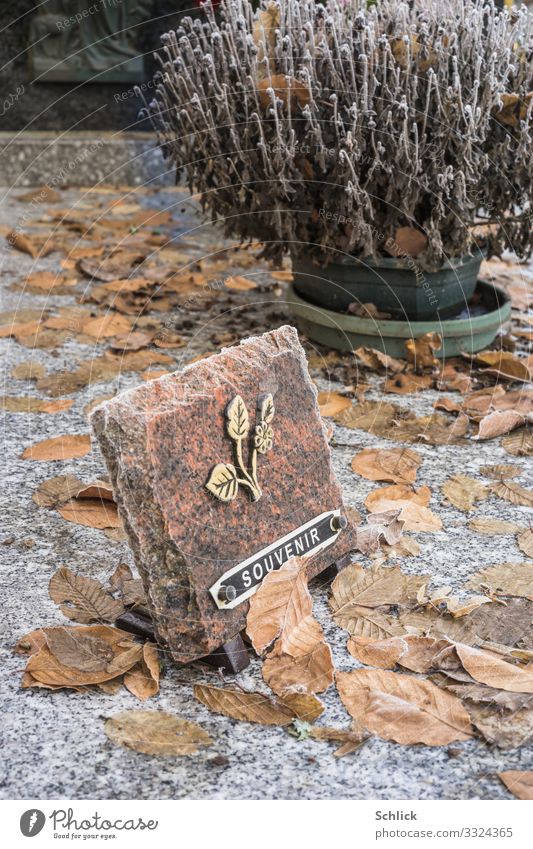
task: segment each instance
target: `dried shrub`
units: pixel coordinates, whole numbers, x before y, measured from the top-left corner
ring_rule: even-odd
[[[510,247],[525,258],[532,250],[531,224],[533,76],[533,34],[526,10],[500,11],[484,0],[381,0],[372,6],[365,0],[332,0],[323,4],[308,0],[264,1],[256,11],[249,0],[226,0],[218,19],[210,8],[198,19],[185,18],[178,29],[164,36],[154,100],[146,106],[165,154],[199,194],[210,219],[223,221],[226,235],[265,242],[264,255],[278,261],[285,252],[312,257],[323,265],[344,253],[377,258],[390,255],[383,245],[402,227],[418,228],[427,238],[427,246],[416,258],[421,267],[431,269],[482,244],[491,255]]]

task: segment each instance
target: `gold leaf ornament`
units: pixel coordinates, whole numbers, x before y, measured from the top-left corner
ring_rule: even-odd
[[[264,421],[255,426],[254,446],[260,452],[258,453],[264,454],[271,450],[273,443],[273,432],[271,427]]]
[[[240,395],[235,396],[226,407],[226,432],[234,444],[235,465],[228,463],[218,463],[211,471],[206,487],[216,498],[223,502],[229,502],[236,498],[240,485],[248,489],[252,500],[257,501],[262,495],[257,476],[257,454],[263,455],[272,449],[273,441],[273,431],[269,424],[274,419],[275,410],[272,395],[267,393],[257,396],[257,413],[259,420],[254,429],[249,458],[249,469],[245,464],[243,454],[243,445],[250,433],[250,420],[246,404]]]
[[[275,409],[272,395],[269,393],[258,396],[258,407],[259,417],[261,421],[267,424],[271,423],[274,417]]]
[[[236,469],[232,464],[219,463],[213,469],[206,485],[207,489],[220,500],[224,502],[229,502],[235,499],[237,495],[239,486]]]
[[[228,434],[233,440],[238,441],[244,439],[248,435],[249,429],[249,415],[245,404],[241,396],[237,395],[229,404],[226,411],[227,423],[227,430]]]

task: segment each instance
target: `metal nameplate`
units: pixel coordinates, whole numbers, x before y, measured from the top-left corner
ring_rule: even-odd
[[[216,604],[219,609],[230,609],[234,608],[253,595],[257,590],[266,574],[277,570],[294,555],[305,558],[318,553],[334,543],[346,522],[339,509],[323,513],[248,558],[225,573],[221,577],[209,590]]]

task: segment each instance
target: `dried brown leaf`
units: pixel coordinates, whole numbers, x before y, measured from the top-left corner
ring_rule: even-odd
[[[418,468],[423,460],[414,450],[397,448],[398,449],[364,449],[353,457],[351,466],[354,472],[369,480],[391,481],[397,483],[415,483]]]
[[[317,397],[320,413],[323,417],[333,417],[337,415],[343,410],[351,406],[351,402],[348,398],[337,393],[329,392],[320,392]]]
[[[369,569],[364,569],[357,564],[351,564],[336,577],[332,585],[332,596],[330,600],[334,620],[339,626],[354,636],[381,639],[404,634],[406,630],[398,620],[387,614],[383,608],[415,602],[420,589],[428,580],[428,576],[408,576],[403,574],[399,567],[388,568],[377,564]]]
[[[134,695],[142,701],[157,694],[159,690],[160,662],[157,647],[153,644],[149,643],[145,643],[142,650],[142,658],[137,664],[124,674],[124,686]]]
[[[501,444],[504,449],[509,453],[516,456],[533,456],[533,432],[529,426],[516,431],[509,435],[503,438]]]
[[[391,510],[395,508],[400,510],[398,519],[403,522],[404,530],[408,531],[425,532],[439,531],[442,527],[442,522],[427,506],[431,497],[431,493],[428,487],[421,487],[416,491],[404,483],[381,488],[370,493],[365,500],[365,507],[371,512]]]
[[[0,399],[0,408],[9,412],[20,413],[45,413],[52,414],[69,410],[73,403],[72,399],[58,399],[54,401],[27,396],[2,396]]]
[[[517,798],[523,800],[533,800],[533,771],[511,770],[496,773],[500,779],[511,793]]]
[[[97,382],[110,381],[119,374],[131,371],[141,371],[159,363],[166,364],[173,363],[172,357],[159,351],[145,350],[134,351],[120,352],[116,354],[110,351],[101,356],[82,363],[73,371],[50,374],[37,381],[37,388],[47,394],[55,397],[59,395],[72,393],[87,385]]]
[[[36,380],[45,376],[46,372],[45,368],[40,363],[33,361],[26,361],[20,363],[13,368],[11,372],[12,377],[19,380]]]
[[[29,202],[35,201],[39,203],[49,203],[54,204],[60,202],[62,198],[61,194],[49,186],[45,185],[43,186],[34,188],[16,197],[16,201]]]
[[[320,700],[314,695],[307,693],[287,693],[281,698],[282,703],[290,709],[298,719],[310,723],[315,722],[324,711],[324,706]]]
[[[398,409],[395,405],[378,401],[363,401],[354,404],[334,416],[334,420],[341,426],[355,429],[359,429],[367,431],[376,435],[386,435],[392,427]]]
[[[294,720],[296,714],[290,707],[259,692],[245,692],[238,689],[198,684],[194,686],[194,697],[211,710],[237,720],[269,725],[287,726]]]
[[[465,602],[454,597],[447,598],[444,603],[445,603],[447,612],[455,619],[457,619],[470,614],[482,605],[491,603],[492,599],[486,596],[471,596]]]
[[[114,500],[112,487],[110,483],[96,479],[89,484],[84,485],[82,484],[76,494],[76,499],[102,499],[106,501],[113,502]]]
[[[467,586],[473,589],[482,589],[486,587],[494,594],[527,598],[533,602],[533,563],[505,563],[495,564],[479,572],[472,576]]]
[[[272,96],[270,92],[273,91],[276,98],[282,101],[286,106],[290,103],[292,110],[298,105],[303,107],[309,103],[310,97],[308,88],[300,82],[294,78],[283,74],[275,74],[264,79],[259,82],[257,88],[261,105],[263,109],[268,109],[272,102]]]
[[[176,756],[195,754],[201,748],[213,745],[213,739],[197,724],[165,712],[157,711],[134,710],[118,713],[106,721],[104,728],[107,737],[113,742],[126,748],[149,755]]]
[[[100,338],[113,337],[122,334],[128,334],[132,329],[131,321],[123,315],[111,313],[108,313],[85,322],[83,326],[83,333],[94,338],[97,342]]]
[[[370,739],[370,735],[356,723],[353,723],[351,728],[315,727],[310,730],[310,737],[323,742],[328,742],[341,743],[341,745],[334,753],[334,757],[342,757],[355,751],[367,740]]]
[[[127,564],[122,563],[117,566],[115,571],[111,576],[109,582],[112,590],[121,592],[122,600],[125,605],[146,605],[146,598],[143,587],[142,580],[134,578],[130,568]]]
[[[439,364],[434,353],[442,348],[442,338],[438,333],[430,332],[416,339],[412,339],[406,340],[405,345],[407,359],[414,367],[417,370],[435,366]]]
[[[311,693],[320,692],[333,682],[333,666],[330,648],[324,641],[322,628],[312,615],[312,600],[308,590],[305,560],[298,558],[291,558],[281,569],[267,574],[257,593],[251,598],[247,621],[247,632],[256,651],[260,653],[277,638],[275,645],[263,665],[263,678],[279,696],[288,692]]]
[[[380,640],[372,640],[368,638],[351,636],[348,641],[347,646],[348,650],[352,656],[361,663],[366,665],[384,669],[393,669],[400,659],[407,651],[407,646],[404,638],[398,636]]]
[[[472,379],[470,375],[459,371],[452,365],[443,361],[442,367],[437,379],[437,388],[441,391],[457,391],[463,394],[469,392],[472,386]]]
[[[472,678],[479,682],[495,688],[518,693],[533,693],[533,671],[519,668],[484,651],[462,644],[456,644],[455,649],[462,665]]]
[[[47,642],[47,632],[51,629],[37,629],[21,637],[17,642],[14,650],[16,654],[27,656],[37,653]]]
[[[387,393],[400,394],[410,394],[425,390],[431,387],[433,383],[433,378],[429,375],[404,374],[404,373],[388,379],[383,386],[383,391]]]
[[[18,230],[11,230],[6,237],[9,244],[19,251],[29,254],[32,258],[43,257],[58,249],[51,240],[26,235]]]
[[[413,257],[417,256],[426,249],[428,242],[427,236],[421,231],[416,228],[407,226],[403,226],[396,230],[393,238],[384,242],[384,248],[391,256],[398,257],[403,257],[408,256]],[[402,42],[399,38],[397,42]]]
[[[476,501],[484,500],[489,495],[491,491],[489,487],[470,477],[465,475],[455,475],[444,483],[442,490],[444,496],[450,504],[464,512],[470,511],[474,506]]]
[[[395,637],[383,640],[370,641],[355,637],[350,637],[347,647],[350,653],[362,663],[384,669],[392,669],[397,663],[415,673],[428,673],[433,667],[435,658],[444,649],[450,645],[449,641],[445,639],[406,634],[400,637]]]
[[[47,630],[46,643],[51,653],[62,665],[74,668],[82,672],[99,672],[106,669],[114,655],[112,649],[105,640],[86,633],[82,634],[78,633],[79,629],[71,627],[60,627]]]
[[[305,562],[299,558],[291,558],[281,569],[268,573],[257,592],[250,600],[246,629],[256,653],[260,654],[279,636],[279,645],[281,652],[296,657],[305,655],[315,643],[321,639],[321,628],[312,616],[312,601],[307,585]]]
[[[411,415],[395,423],[394,427],[387,436],[399,441],[437,445],[467,444],[464,438],[469,426],[469,420],[467,416],[461,413],[454,420],[435,413],[427,416],[418,417]]]
[[[525,423],[526,417],[515,410],[510,409],[508,410],[497,410],[488,414],[480,421],[478,432],[472,439],[479,440],[490,439],[507,433],[519,427]]]
[[[428,607],[421,611],[400,612],[399,621],[403,629],[402,634],[407,630],[432,636],[445,637],[451,641],[479,645],[483,641],[503,644],[507,646],[522,646],[533,649],[533,603],[525,598],[507,598],[504,604],[486,604],[477,608],[467,616],[455,619],[445,611],[441,611]]]
[[[459,673],[447,671],[434,674],[431,679],[439,686],[458,696],[463,701],[484,707],[489,707],[498,711],[516,711],[524,709],[533,709],[533,694],[510,692],[485,685],[477,682],[466,672]],[[466,704],[467,710],[472,714],[470,704]]]
[[[38,294],[68,294],[72,288],[78,284],[78,279],[74,277],[65,276],[59,273],[44,271],[38,271],[27,276],[23,283],[16,283],[10,288],[19,289],[25,292],[32,292]]]
[[[41,483],[32,496],[33,501],[40,507],[55,507],[64,503],[77,493],[83,484],[75,475],[61,475],[46,480]]]
[[[91,451],[91,440],[90,435],[86,434],[80,435],[67,435],[55,437],[47,439],[25,449],[22,455],[22,459],[42,461],[57,460],[66,460],[84,456]]]
[[[531,744],[533,737],[533,709],[526,709],[500,712],[491,707],[481,706],[467,700],[465,706],[471,716],[472,724],[489,745],[504,749],[515,749],[520,746]]]
[[[57,628],[43,629],[45,642],[29,659],[26,670],[39,683],[55,687],[77,688],[110,680],[125,672],[135,664],[142,654],[142,646],[134,644],[130,635],[118,629],[102,626],[77,627],[72,626]],[[112,651],[112,657],[106,663],[104,668],[83,669],[65,665],[54,655],[47,645],[55,631],[62,632],[55,643],[56,648],[61,651],[66,659],[75,660],[76,654],[72,644],[78,639],[81,644],[86,636],[106,642]],[[78,655],[83,665],[90,665],[90,648],[88,659],[87,652],[80,651]],[[65,642],[65,632],[70,632],[73,639]]]
[[[530,507],[533,507],[533,491],[527,489],[513,481],[505,480],[501,480],[491,485],[490,489],[492,493],[505,500],[513,504]]]
[[[523,527],[514,522],[503,520],[495,519],[491,517],[479,517],[471,520],[468,524],[469,528],[479,533],[491,535],[504,534],[515,534]]]
[[[398,542],[391,546],[382,543],[379,553],[376,556],[385,560],[399,558],[417,556],[420,554],[421,548],[417,541],[414,538],[403,535],[401,539]]]
[[[443,397],[436,400],[433,405],[435,409],[441,409],[451,413],[459,413],[463,410],[463,405],[454,400],[446,397]]]
[[[514,464],[497,464],[495,465],[489,465],[481,467],[479,470],[481,474],[492,479],[499,480],[516,477],[522,473],[522,467]]]
[[[4,326],[0,327],[0,338],[6,338],[10,336],[14,336],[18,342],[19,338],[26,339],[32,334],[38,333],[41,326],[41,313],[39,313],[39,318],[24,320],[15,321],[13,320],[7,322]]]
[[[275,55],[276,35],[276,29],[280,27],[280,8],[275,2],[268,2],[258,13],[254,23],[253,34],[253,40],[258,48],[258,62],[262,64],[267,57],[269,61],[273,61]]]
[[[458,699],[428,681],[388,671],[363,669],[345,673],[337,673],[337,686],[341,699],[351,716],[378,736],[404,744],[422,743],[433,746],[445,745],[452,742],[468,739],[472,734],[469,716]]]
[[[109,281],[122,280],[133,276],[131,273],[135,265],[139,262],[145,259],[145,254],[136,251],[124,250],[119,250],[112,255],[101,260],[99,257],[93,258],[84,257],[79,260],[78,265],[79,269],[88,277],[97,279],[105,282]]]
[[[50,598],[59,605],[62,613],[70,619],[83,623],[94,621],[106,621],[113,622],[125,611],[122,603],[116,600],[94,579],[76,574],[66,567],[61,567],[50,580],[49,589]]]
[[[396,502],[393,502],[393,509],[387,511],[374,514],[369,516],[366,524],[358,527],[356,531],[356,537],[355,548],[365,554],[370,554],[376,552],[379,548],[382,542],[391,546],[399,542],[403,531],[404,524],[399,518],[400,511],[396,506]]]
[[[120,351],[138,351],[146,347],[152,342],[153,334],[143,331],[132,331],[119,334],[113,337],[109,340],[109,344],[112,349]]]
[[[291,693],[304,693],[311,694],[325,691],[334,681],[334,667],[330,647],[323,641],[316,643],[307,654],[295,657],[279,652],[276,647],[270,652],[263,664],[263,677],[265,681],[276,694],[283,697]]]
[[[235,291],[249,291],[257,288],[257,282],[246,277],[237,275],[233,275],[225,278],[224,283],[225,287]]]
[[[57,508],[59,514],[67,521],[77,524],[97,529],[114,528],[121,528],[122,524],[117,511],[117,506],[112,502],[104,501],[99,498],[73,498]]]
[[[118,677],[104,682],[100,682],[96,685],[100,690],[108,695],[115,695],[121,690],[123,685],[123,681]]]
[[[510,352],[498,350],[499,351],[486,351],[480,352],[474,355],[475,361],[480,364],[490,366],[486,371],[509,380],[522,380],[528,382],[532,380],[532,376],[531,371],[526,362]]]
[[[406,362],[394,358],[376,349],[364,347],[360,347],[354,351],[356,358],[366,367],[373,370],[378,370],[382,368],[393,373],[398,373],[403,371],[406,367]]]
[[[431,490],[426,486],[422,486],[416,489],[407,484],[392,484],[372,491],[367,497],[365,501],[365,506],[369,511],[378,512],[377,505],[384,500],[388,502],[393,501],[400,501],[398,502],[410,501],[424,507],[428,505],[431,498]]]
[[[528,557],[533,559],[533,529],[527,528],[517,535],[517,543],[521,551]]]

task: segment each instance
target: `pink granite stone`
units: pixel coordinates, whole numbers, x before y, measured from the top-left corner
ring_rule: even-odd
[[[246,600],[234,609],[219,610],[208,590],[226,571],[325,511],[342,508],[342,495],[331,466],[330,453],[316,398],[316,390],[309,377],[305,355],[294,328],[284,326],[203,360],[117,396],[95,409],[91,421],[109,470],[117,503],[143,581],[159,639],[166,643],[176,661],[185,663],[210,653],[244,629],[248,604]],[[237,394],[243,399],[250,414],[250,434],[243,442],[243,463],[249,467],[252,452],[258,395],[271,394],[276,411],[271,424],[273,435],[271,451],[257,454],[257,479],[263,494],[255,501],[243,485],[229,503],[218,500],[205,488],[214,467],[220,463],[236,463],[233,441],[228,437],[226,408]],[[309,562],[310,578],[354,547],[354,531],[348,526],[331,546]]]

